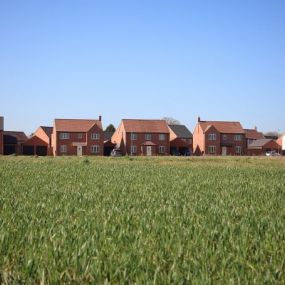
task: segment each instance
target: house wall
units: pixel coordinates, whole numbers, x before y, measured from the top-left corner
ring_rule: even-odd
[[[96,125],[94,125],[87,133],[85,132],[68,132],[70,137],[68,138],[70,139],[60,139],[60,133],[63,133],[57,131],[55,140],[56,140],[54,153],[58,156],[65,155],[77,155],[77,146],[74,146],[73,143],[83,143],[81,144],[87,143],[87,146],[83,146],[82,149],[82,154],[85,155],[90,155],[103,156],[104,152],[104,135],[103,130]],[[91,152],[91,146],[93,145],[97,145],[101,148],[100,149],[99,153],[95,153],[97,154]],[[100,139],[96,140],[91,140],[91,134],[94,133],[99,133],[100,135]],[[61,145],[66,145],[67,147],[67,152],[65,153],[61,153],[60,150]],[[78,134],[82,133],[82,138],[78,138]]]
[[[196,155],[200,155],[204,154],[205,150],[205,137],[202,129],[199,123],[198,122],[193,133],[193,153]]]
[[[235,141],[234,136],[238,134],[236,134],[220,134],[221,146],[229,144],[233,145],[229,147],[227,147],[227,154],[230,155],[239,155],[237,154],[236,153],[236,149],[235,151],[236,146],[240,146],[242,150],[241,153],[241,155],[243,155],[247,154],[247,149],[246,145],[247,145],[246,139],[244,134],[239,134],[240,135],[242,136],[242,140],[240,141]],[[226,137],[228,138],[224,139],[224,135],[228,136]],[[222,154],[222,147],[221,150],[220,154]]]
[[[40,127],[39,127],[34,134],[36,136],[45,142],[49,145],[51,145],[50,139],[43,129]]]
[[[123,139],[124,127],[122,121],[120,124],[113,135],[111,139],[111,142],[115,144],[117,148],[120,148],[123,153],[123,146],[121,146],[121,143]]]
[[[204,136],[205,147],[204,152],[206,155],[219,155],[221,154],[220,137],[220,133],[213,127],[211,127],[211,128],[207,130],[208,131],[204,133],[205,138]],[[208,147],[211,146],[215,146],[216,148],[216,153],[214,154],[210,154]],[[216,140],[212,140],[214,141],[208,139],[209,135],[210,134],[216,134]]]
[[[177,136],[170,127],[168,127],[170,134],[170,141],[171,141],[177,138]]]
[[[136,145],[137,149],[137,151],[136,155],[146,155],[146,147],[142,147],[142,145],[145,141],[145,134],[151,134],[151,141],[157,145],[152,147],[152,154],[155,155],[169,155],[170,153],[170,148],[169,133],[164,133],[166,138],[164,141],[160,141],[159,138],[159,134],[157,133],[137,133],[137,140],[131,140],[131,133],[126,133],[125,138],[126,143],[125,146],[125,154],[131,154],[131,147],[132,145]],[[159,154],[159,146],[164,146],[165,148],[165,154]]]

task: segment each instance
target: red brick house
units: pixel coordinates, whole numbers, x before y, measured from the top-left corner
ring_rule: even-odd
[[[170,133],[170,154],[173,155],[189,155],[193,153],[193,135],[185,125],[168,125]]]
[[[4,125],[4,118],[2,117],[0,117],[0,155],[3,155],[4,151],[3,143],[3,139]]]
[[[170,133],[167,124],[165,120],[151,120],[129,119],[123,119],[112,137],[112,143],[116,144],[116,147],[120,149],[123,155],[142,155],[146,156],[163,155],[169,155],[170,151],[170,146],[169,139]]]
[[[37,155],[41,156],[52,155],[51,137],[52,135],[53,127],[40,126],[36,131],[28,140],[23,143],[22,150],[23,155]]]
[[[278,143],[275,140],[271,139],[260,139],[258,140],[254,140],[248,147],[248,154],[251,155],[265,155],[267,151],[268,152],[274,151],[275,152],[279,152],[280,150]]]
[[[198,122],[195,128],[193,135],[193,150],[195,155],[242,155],[246,154],[246,147],[245,132],[239,122],[217,121],[202,121],[198,117]]]
[[[102,127],[101,117],[100,115],[99,120],[72,119],[55,119],[54,124],[52,136],[51,140],[53,153],[55,156],[70,155],[76,155],[80,156],[85,155],[103,155],[104,147],[104,135]]]

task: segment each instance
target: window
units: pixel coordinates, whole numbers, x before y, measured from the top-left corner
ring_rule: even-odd
[[[131,139],[132,141],[137,140],[137,134],[135,133],[131,133]]]
[[[91,148],[91,153],[99,153],[100,151],[100,146],[98,145],[92,145]]]
[[[100,138],[100,134],[98,133],[91,133],[91,140],[99,140]]]
[[[165,152],[165,146],[159,146],[159,152],[160,154],[164,154]]]
[[[83,138],[83,134],[82,133],[78,133],[78,139],[82,139]]]
[[[241,154],[241,150],[242,150],[241,146],[236,146],[235,149],[235,153],[237,154]]]
[[[235,134],[234,139],[236,141],[242,141],[242,135],[238,135],[240,134],[236,135]]]
[[[165,141],[166,139],[166,135],[164,134],[159,134],[159,141]]]
[[[67,153],[67,145],[60,145],[60,153]]]
[[[151,139],[151,134],[145,134],[145,139],[146,141],[150,141]]]
[[[216,146],[209,146],[208,149],[209,154],[216,154]]]
[[[132,145],[131,148],[131,154],[136,154],[137,152],[137,146],[136,145]]]
[[[70,137],[69,133],[60,133],[59,137],[61,141],[62,140],[69,139]]]
[[[227,141],[227,137],[228,138],[226,134],[224,134],[223,137],[223,141]]]
[[[210,133],[208,136],[208,140],[213,141],[217,140],[216,139],[216,134],[214,133]]]

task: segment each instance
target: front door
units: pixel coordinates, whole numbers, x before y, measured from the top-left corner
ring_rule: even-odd
[[[77,156],[82,156],[82,146],[78,145],[80,146],[77,146]]]
[[[222,147],[222,155],[225,156],[227,155],[227,147]]]
[[[152,147],[151,146],[147,146],[147,153],[146,151],[147,156],[151,156],[152,154]]]

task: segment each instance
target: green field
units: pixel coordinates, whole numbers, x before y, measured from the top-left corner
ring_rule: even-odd
[[[285,158],[149,158],[41,158],[1,157],[0,162],[0,284],[179,284],[285,284]]]

